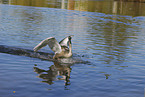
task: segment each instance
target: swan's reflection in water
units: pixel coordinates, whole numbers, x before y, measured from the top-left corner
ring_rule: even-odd
[[[65,86],[70,85],[70,79],[69,81],[70,77],[71,67],[70,69],[71,64],[63,64],[58,62],[54,62],[54,65],[52,65],[48,68],[50,69],[48,70],[41,69],[36,66],[34,68],[34,73],[35,71],[38,75],[39,73],[38,77],[44,79],[42,82],[48,83],[49,85],[53,84],[53,81],[60,80],[64,80],[65,82]]]

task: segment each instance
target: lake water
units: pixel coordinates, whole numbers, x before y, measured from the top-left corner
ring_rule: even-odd
[[[78,0],[62,0],[63,2],[55,0],[55,2],[48,0],[26,1],[20,0],[22,2],[15,2],[19,0],[13,0],[8,1],[2,0],[0,6],[0,45],[32,50],[39,42],[48,37],[55,37],[59,41],[69,35],[75,35],[72,39],[73,49],[73,56],[84,61],[88,61],[88,63],[83,63],[65,64],[24,56],[22,56],[0,52],[0,97],[47,97],[45,96],[54,97],[127,97],[143,97],[145,85],[145,46],[145,12],[143,8],[145,3],[123,2],[111,1],[86,1],[82,2]],[[47,46],[39,51],[53,53]]]

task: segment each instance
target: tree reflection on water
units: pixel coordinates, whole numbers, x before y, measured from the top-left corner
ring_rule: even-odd
[[[144,8],[145,8],[144,4],[145,5],[144,0],[0,0],[0,4],[18,5],[29,6],[42,7],[57,8],[61,9],[76,10],[80,11],[97,12],[109,14],[113,14],[128,15],[134,16],[145,15]],[[138,2],[133,2],[133,1],[137,1]],[[129,1],[131,2],[128,2]]]

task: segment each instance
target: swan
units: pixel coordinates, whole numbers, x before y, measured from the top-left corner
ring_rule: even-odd
[[[63,39],[58,43],[56,39],[54,37],[50,37],[43,40],[36,46],[35,46],[33,50],[35,51],[33,52],[36,52],[47,45],[49,46],[52,51],[54,51],[55,55],[54,54],[53,59],[66,58],[73,56],[72,55],[72,46],[71,39],[73,35],[69,35],[71,36],[66,37]],[[69,49],[68,47],[69,45]]]

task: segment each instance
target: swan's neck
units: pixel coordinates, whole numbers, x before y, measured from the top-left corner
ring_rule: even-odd
[[[71,39],[69,42],[69,53],[72,54],[72,48]]]

